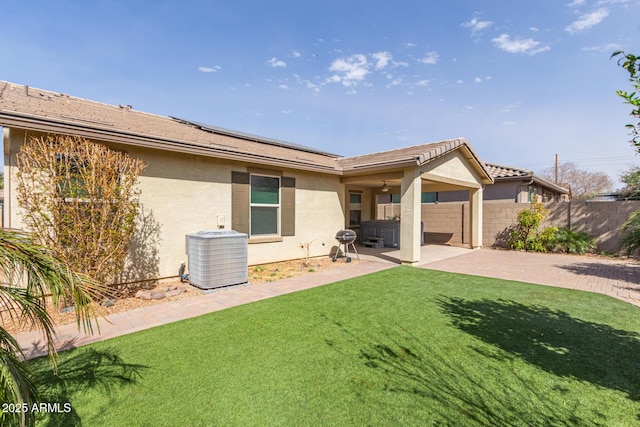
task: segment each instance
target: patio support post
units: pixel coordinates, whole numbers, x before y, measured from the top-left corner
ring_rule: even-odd
[[[402,264],[409,265],[417,265],[420,261],[421,240],[420,236],[421,228],[421,194],[422,184],[421,175],[417,168],[405,169],[401,183],[401,204],[400,227],[400,260]]]
[[[483,239],[482,231],[483,231],[483,188],[474,188],[469,190],[470,210],[470,214],[469,218],[470,222],[470,245],[472,249],[478,249],[482,247]]]

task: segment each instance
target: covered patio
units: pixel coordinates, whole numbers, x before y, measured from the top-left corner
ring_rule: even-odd
[[[467,248],[454,246],[431,244],[427,244],[420,247],[420,266],[439,261],[444,261],[448,259],[469,253],[474,250]],[[400,250],[389,248],[372,248],[361,246],[357,246],[359,257],[363,261],[389,263],[390,264],[400,264]]]
[[[355,229],[358,233],[361,224],[370,220],[399,221],[399,234],[396,239],[399,251],[398,256],[400,263],[410,265],[419,265],[422,261],[421,244],[423,240],[421,223],[430,220],[422,215],[422,204],[426,194],[442,191],[465,190],[469,191],[470,209],[469,223],[470,237],[469,247],[473,249],[482,247],[482,226],[483,188],[494,181],[482,162],[465,139],[459,138],[454,140],[450,140],[348,158],[340,159],[340,166],[344,169],[341,181],[345,186],[345,228]],[[398,194],[400,209],[399,218],[380,218],[377,211],[378,197],[382,194]]]

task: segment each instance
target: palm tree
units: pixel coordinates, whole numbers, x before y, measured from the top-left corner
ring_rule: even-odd
[[[74,304],[78,327],[89,333],[93,332],[92,320],[97,319],[91,303],[105,294],[105,288],[86,276],[75,273],[56,257],[49,248],[36,244],[30,234],[12,230],[0,229],[0,323],[0,393],[0,402],[9,402],[24,408],[31,408],[38,398],[38,392],[31,376],[25,355],[18,343],[2,326],[6,318],[20,322],[25,322],[33,328],[41,331],[54,370],[55,368],[54,326],[46,307],[46,301],[49,296],[56,307],[65,300]],[[34,421],[32,411],[16,413],[0,413],[0,424],[18,423],[22,426],[32,425]]]

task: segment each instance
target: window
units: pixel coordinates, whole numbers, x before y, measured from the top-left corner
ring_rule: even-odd
[[[436,203],[437,201],[437,192],[423,192],[421,195],[421,203]]]
[[[421,195],[421,203],[436,203],[437,201],[437,192],[422,192]],[[401,201],[401,195],[399,194],[392,194],[391,197],[391,202],[394,204],[399,204]]]
[[[257,175],[251,175],[250,182],[250,228],[252,236],[275,235],[279,235],[280,186],[280,177],[265,176]]]
[[[90,196],[82,173],[87,173],[89,166],[87,162],[81,162],[77,159],[61,154],[56,154],[56,169],[57,188],[59,196],[64,198],[65,202],[76,201],[86,201]],[[100,188],[98,193],[101,193]]]
[[[349,227],[356,227],[360,225],[361,221],[361,216],[362,210],[361,205],[362,199],[362,195],[357,193],[349,193]]]
[[[295,236],[296,211],[295,186],[295,178],[282,176],[282,172],[274,170],[249,168],[249,172],[233,171],[231,175],[232,193],[232,222],[231,226],[233,230],[248,234],[250,238],[249,243],[260,243],[278,241],[285,236]]]

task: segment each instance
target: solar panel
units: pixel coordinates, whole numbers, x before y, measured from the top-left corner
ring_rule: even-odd
[[[309,147],[279,140],[259,136],[252,134],[241,132],[190,120],[169,116],[174,120],[196,127],[204,131],[218,134],[230,136],[265,144],[289,148],[311,153],[334,157],[341,157],[338,155],[325,152]]]

